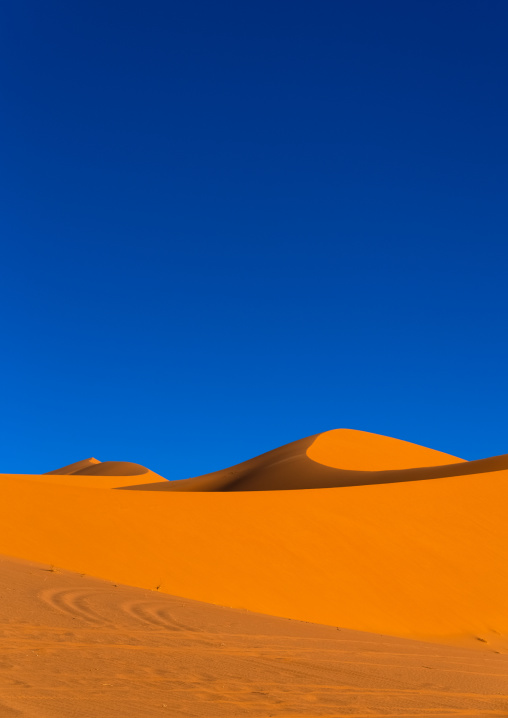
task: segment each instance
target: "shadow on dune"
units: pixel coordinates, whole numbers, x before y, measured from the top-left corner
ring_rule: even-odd
[[[139,476],[148,473],[149,469],[137,463],[120,461],[111,461],[101,462],[93,458],[74,463],[46,473],[46,475],[83,475],[106,476]]]
[[[227,492],[250,491],[290,490],[333,488],[416,481],[491,472],[508,469],[508,454],[474,461],[449,464],[439,466],[377,471],[361,471],[333,468],[316,462],[308,457],[306,452],[319,435],[314,435],[291,443],[229,468],[204,475],[179,481],[163,481],[155,483],[118,487],[119,490],[190,492]]]

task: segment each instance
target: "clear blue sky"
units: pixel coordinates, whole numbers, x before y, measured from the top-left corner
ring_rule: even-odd
[[[508,8],[506,2],[370,1],[145,2],[8,0],[3,4],[0,36],[1,74],[1,381],[0,472],[42,472],[85,457],[137,461],[170,478],[182,478],[227,466],[298,438],[332,428],[349,427],[395,436],[471,459],[507,452],[508,66],[506,47]]]

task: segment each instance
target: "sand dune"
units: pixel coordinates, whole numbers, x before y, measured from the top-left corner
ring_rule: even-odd
[[[228,479],[202,477],[204,490],[153,491],[151,485],[172,486],[151,472],[141,475],[147,490],[107,490],[141,484],[140,478],[82,475],[4,475],[0,482],[0,536],[3,553],[48,563],[115,581],[199,600],[290,618],[403,637],[474,647],[485,651],[502,650],[508,645],[507,578],[508,523],[506,519],[508,484],[505,457],[472,462],[375,435],[337,431],[295,443],[253,460]],[[364,485],[292,491],[260,490],[260,480],[273,487],[298,488],[309,476],[308,468],[333,472],[335,482],[344,472]]]
[[[133,476],[142,475],[148,473],[149,469],[139,464],[131,462],[115,461],[111,461],[101,462],[93,458],[90,458],[46,473],[53,475],[85,475],[108,476]]]
[[[101,463],[101,462],[96,459],[92,457],[91,458],[79,461],[55,470],[50,471],[45,473],[51,475],[71,475],[81,473],[86,469],[94,466]]]
[[[93,458],[89,458],[40,475],[30,475],[30,480],[39,482],[56,484],[96,488],[119,488],[125,485],[126,480],[132,481],[131,477],[135,477],[136,483],[138,488],[144,485],[156,485],[161,482],[167,483],[164,478],[139,464],[129,462],[111,461],[101,462]]]
[[[322,489],[427,480],[483,473],[508,469],[508,455],[468,462],[453,456],[387,437],[350,430],[335,430],[296,441],[229,468],[186,480],[167,482],[155,482],[152,486],[145,481],[141,486],[131,485],[119,488],[165,491],[178,491],[213,492]]]
[[[482,653],[282,619],[211,605],[105,581],[31,562],[0,558],[0,629],[2,633],[2,654],[0,658],[0,715],[4,718],[149,718],[175,717],[234,718],[238,716],[296,718],[324,716],[446,717],[501,716],[508,714],[508,656]]]

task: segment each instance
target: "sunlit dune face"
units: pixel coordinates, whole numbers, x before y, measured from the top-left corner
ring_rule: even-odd
[[[463,460],[445,453],[393,438],[366,432],[346,429],[337,429],[320,434],[306,451],[307,457],[317,463],[330,467],[348,470],[367,471],[376,471],[406,469],[419,467],[434,466],[457,463]]]

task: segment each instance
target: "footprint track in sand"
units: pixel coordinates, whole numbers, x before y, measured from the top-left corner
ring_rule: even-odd
[[[91,589],[69,589],[56,587],[51,589],[46,589],[39,594],[41,600],[51,607],[74,618],[79,618],[95,626],[106,626],[112,623],[101,611],[89,604],[96,603],[102,592]],[[201,633],[200,629],[190,626],[175,619],[167,606],[161,605],[154,601],[130,601],[128,602],[115,602],[115,608],[137,624],[142,624],[177,632]],[[106,611],[108,614],[111,610],[111,604]]]
[[[122,603],[120,606],[121,610],[136,621],[155,626],[169,630],[183,632],[199,632],[199,629],[189,626],[178,621],[172,616],[166,607],[157,605],[153,602],[148,601]]]
[[[91,608],[88,604],[88,599],[92,596],[96,595],[97,591],[82,589],[71,589],[53,588],[41,592],[40,597],[45,603],[54,608],[75,618],[80,618],[90,623],[97,625],[105,625],[111,622]]]

